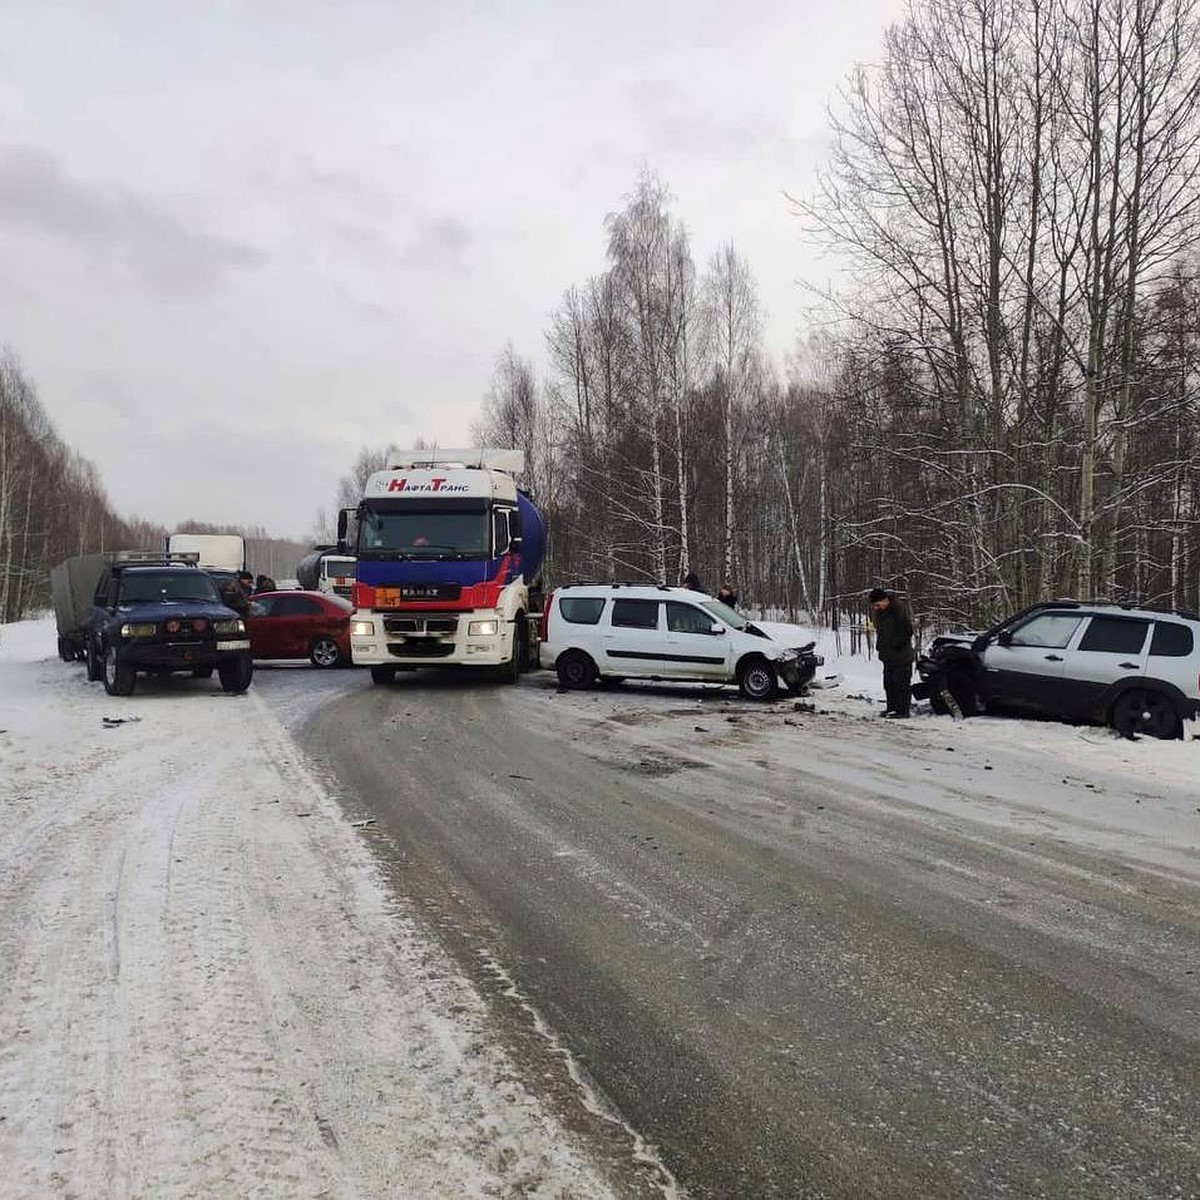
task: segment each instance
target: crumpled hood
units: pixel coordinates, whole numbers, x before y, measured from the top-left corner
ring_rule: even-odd
[[[815,634],[811,628],[790,623],[759,621],[755,620],[752,623],[781,647],[794,648],[807,647],[815,641]]]

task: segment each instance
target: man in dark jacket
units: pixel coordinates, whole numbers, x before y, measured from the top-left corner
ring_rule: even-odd
[[[876,634],[876,650],[883,667],[883,680],[886,698],[886,710],[880,715],[892,718],[906,718],[910,716],[912,667],[915,657],[913,642],[913,625],[907,607],[892,594],[881,588],[873,588],[868,595]]]

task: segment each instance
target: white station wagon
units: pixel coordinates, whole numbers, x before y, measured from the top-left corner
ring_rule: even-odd
[[[756,701],[771,698],[781,686],[794,693],[810,682],[823,661],[799,627],[772,625],[769,633],[711,596],[684,588],[633,584],[588,584],[563,586],[547,596],[544,612],[541,653],[543,662],[552,663],[563,688],[586,688],[599,680],[617,683],[627,678],[737,684],[743,695]]]

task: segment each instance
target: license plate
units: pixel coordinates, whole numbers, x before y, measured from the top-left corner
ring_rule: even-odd
[[[219,641],[216,645],[216,649],[221,652],[230,651],[245,651],[250,649],[250,644],[249,640],[235,640],[231,641]]]

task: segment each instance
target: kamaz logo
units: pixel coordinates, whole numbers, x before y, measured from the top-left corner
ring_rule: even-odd
[[[392,492],[466,492],[470,489],[467,484],[461,484],[447,483],[446,477],[436,477],[426,482],[411,482],[406,478],[388,480],[386,491]]]

